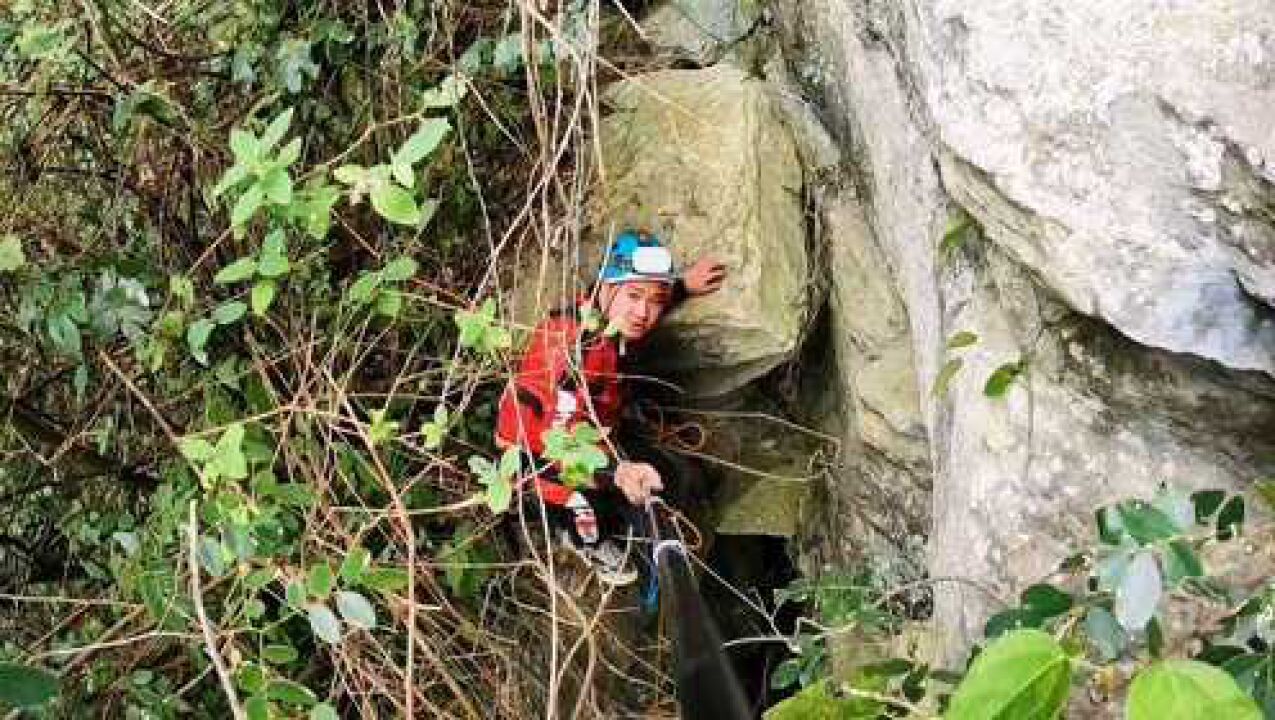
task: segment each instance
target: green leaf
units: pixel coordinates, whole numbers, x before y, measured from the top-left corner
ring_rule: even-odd
[[[523,43],[522,34],[518,32],[506,36],[496,43],[493,49],[492,58],[493,66],[505,73],[514,72],[523,62]]]
[[[247,223],[262,205],[265,195],[263,186],[258,182],[249,186],[236,203],[232,211],[231,220],[232,226],[238,227]]]
[[[1015,608],[994,614],[986,622],[984,628],[984,636],[988,639],[996,639],[1012,631],[1027,628],[1038,628],[1042,623],[1042,619],[1028,609]]]
[[[390,182],[373,186],[370,192],[371,202],[376,212],[389,221],[399,224],[410,226],[416,226],[421,222],[422,216],[413,196],[406,190]]]
[[[1231,539],[1240,533],[1245,517],[1245,505],[1243,497],[1237,495],[1230,498],[1222,507],[1217,516],[1216,525],[1217,530],[1216,535],[1217,539],[1223,541]]]
[[[188,308],[194,304],[194,285],[190,278],[182,275],[172,275],[169,279],[169,293],[184,307]]]
[[[512,483],[507,479],[498,477],[486,486],[486,499],[489,507],[493,513],[499,514],[505,512],[511,504],[513,489]]]
[[[945,255],[949,255],[961,247],[971,234],[977,230],[974,219],[967,213],[961,212],[959,216],[950,220],[939,245],[940,251]]]
[[[258,694],[251,697],[245,702],[244,707],[248,720],[270,720],[270,703],[266,696]]]
[[[253,285],[250,295],[250,301],[253,314],[259,317],[264,316],[275,299],[277,292],[277,286],[275,282],[271,280],[262,280]]]
[[[371,630],[377,626],[376,610],[363,594],[351,591],[341,591],[336,594],[336,604],[341,617],[349,624],[364,629]]]
[[[1117,506],[1101,507],[1095,511],[1095,522],[1098,527],[1100,543],[1116,546],[1120,545],[1124,530]]]
[[[391,166],[406,166],[410,174],[412,167],[434,151],[451,130],[450,122],[445,119],[431,118],[424,121],[413,135],[409,137],[393,156],[391,160]],[[411,188],[412,183],[405,181],[404,186]]]
[[[1085,632],[1090,641],[1098,652],[1102,662],[1110,662],[1120,657],[1128,643],[1128,638],[1125,632],[1113,614],[1104,608],[1094,607],[1087,612],[1084,623]]]
[[[1153,553],[1148,550],[1143,550],[1134,556],[1115,591],[1114,614],[1122,626],[1129,632],[1142,631],[1153,617],[1163,595],[1163,581],[1160,570]]]
[[[371,556],[368,550],[361,546],[356,546],[348,552],[339,569],[339,575],[343,582],[351,584],[358,584],[370,566]]]
[[[223,304],[214,309],[211,314],[211,319],[219,325],[229,325],[239,321],[247,313],[247,305],[241,301],[232,301]]]
[[[1122,528],[1139,544],[1147,544],[1175,537],[1182,532],[1173,520],[1156,507],[1143,501],[1136,500],[1122,503],[1117,506]]]
[[[257,261],[250,257],[244,257],[236,260],[221,269],[214,277],[214,284],[225,285],[240,282],[252,278],[257,271]]]
[[[43,669],[11,662],[0,662],[0,703],[16,707],[29,707],[41,705],[56,697],[59,692],[60,681],[57,676]]]
[[[346,165],[337,168],[333,173],[333,177],[339,182],[346,185],[360,185],[367,181],[367,168],[356,165]]]
[[[307,590],[310,596],[321,599],[326,599],[331,593],[335,584],[335,579],[330,566],[325,562],[312,566],[307,575]]]
[[[340,720],[338,713],[332,706],[326,703],[320,703],[311,708],[309,715],[309,720]]]
[[[1129,689],[1125,718],[1131,720],[1262,720],[1262,713],[1252,699],[1246,696],[1231,676],[1215,667],[1193,660],[1167,660],[1146,668],[1136,675]]]
[[[293,662],[298,659],[298,652],[292,645],[282,644],[272,644],[264,647],[262,651],[262,658],[273,664],[285,664]]]
[[[274,230],[265,237],[259,257],[257,271],[262,276],[268,278],[277,278],[287,273],[290,269],[286,244],[286,233],[281,230]]]
[[[435,408],[432,420],[423,424],[421,432],[424,438],[424,445],[426,449],[433,450],[439,448],[447,433],[450,422],[449,413],[445,405],[439,404]]]
[[[1051,585],[1041,583],[1030,586],[1021,595],[1022,604],[1028,607],[1034,613],[1043,618],[1050,618],[1067,612],[1073,605],[1073,598],[1068,594]]]
[[[521,467],[521,453],[518,447],[512,445],[502,453],[499,463],[498,476],[509,481],[519,475]],[[607,460],[604,455],[604,462]]]
[[[381,271],[382,276],[385,281],[394,283],[406,281],[414,277],[418,270],[418,264],[413,258],[404,256],[396,259],[385,266]]]
[[[46,329],[50,339],[59,352],[69,357],[79,359],[82,354],[82,338],[80,330],[74,319],[68,314],[59,313],[48,318],[46,322]]]
[[[240,688],[251,693],[263,693],[266,686],[265,672],[262,666],[255,663],[248,662],[241,665],[236,672],[235,681]]]
[[[263,252],[259,261],[258,272],[263,278],[277,278],[288,273],[290,269],[290,263],[286,254],[268,254]]]
[[[247,461],[242,451],[242,447],[244,435],[244,426],[240,423],[235,423],[228,426],[216,444],[213,456],[204,470],[214,476],[239,480],[247,477]]]
[[[0,239],[0,272],[14,272],[25,265],[26,259],[21,241],[17,236],[7,235]]]
[[[1146,629],[1146,639],[1147,647],[1152,657],[1158,659],[1162,658],[1165,644],[1165,641],[1163,628],[1158,618],[1153,617],[1148,623]]]
[[[236,164],[226,169],[222,177],[212,190],[212,198],[215,200],[232,188],[238,185],[249,177],[249,169],[244,165],[240,164]]]
[[[304,583],[300,581],[294,581],[288,583],[285,588],[285,599],[289,605],[297,609],[302,609],[305,605],[307,597],[306,588]]]
[[[409,581],[407,571],[397,568],[379,568],[367,571],[361,582],[362,586],[372,590],[383,592],[396,592],[407,588]]]
[[[1187,541],[1183,539],[1177,539],[1168,544],[1164,552],[1164,567],[1165,581],[1169,587],[1175,587],[1185,579],[1202,577],[1204,573],[1201,561],[1197,554]]]
[[[261,151],[260,144],[257,138],[251,133],[241,129],[232,129],[230,136],[230,148],[236,160],[236,165],[249,166],[255,163],[260,159]]]
[[[202,463],[212,458],[215,452],[214,446],[206,440],[200,437],[192,437],[181,438],[178,443],[180,451],[187,460],[194,463]]]
[[[1275,717],[1275,656],[1268,652],[1263,654],[1241,654],[1223,663],[1222,667],[1235,678],[1237,684],[1243,691],[1256,701],[1266,718]]]
[[[459,103],[467,94],[468,86],[463,79],[458,77],[454,74],[450,74],[436,87],[428,89],[421,95],[421,104],[423,108],[428,109],[450,108]]]
[[[347,293],[348,298],[353,302],[363,304],[371,301],[382,282],[382,275],[378,272],[365,272],[351,285]]]
[[[205,348],[208,338],[217,324],[210,319],[202,318],[191,324],[186,333],[186,339],[189,350],[196,361],[203,365],[208,365],[208,360]]]
[[[1208,524],[1209,520],[1217,511],[1226,497],[1226,492],[1222,490],[1202,490],[1191,494],[1191,500],[1194,506],[1196,522],[1201,525]]]
[[[984,388],[984,395],[990,398],[1000,398],[1004,396],[1016,378],[1022,373],[1025,365],[1021,362],[1012,362],[1000,365],[988,379]]]
[[[304,707],[311,707],[316,701],[316,697],[310,689],[298,683],[284,679],[277,679],[269,682],[266,693],[269,699],[293,705]]]
[[[946,344],[946,349],[951,350],[960,349],[971,346],[978,342],[979,336],[973,332],[967,331],[961,331],[949,338]]]
[[[311,488],[301,483],[287,483],[277,486],[276,494],[284,504],[301,509],[308,509],[316,503],[316,496]]]
[[[840,698],[834,693],[832,681],[825,679],[811,684],[799,693],[777,704],[765,713],[765,720],[874,720],[882,715],[882,702],[863,698]]]
[[[397,435],[400,426],[399,422],[389,418],[386,409],[369,411],[370,420],[368,432],[368,439],[375,445],[382,445],[394,440]]]
[[[340,621],[332,611],[324,604],[315,603],[307,606],[307,617],[314,635],[318,638],[330,644],[339,644],[342,639],[342,626]]]
[[[302,149],[302,142],[300,138],[296,138],[283,147],[273,162],[278,167],[286,168],[292,165],[300,158]]]
[[[798,658],[790,658],[777,666],[771,675],[770,682],[771,689],[783,689],[791,686],[797,684],[801,669],[801,664]]]
[[[947,720],[1052,720],[1059,717],[1065,705],[1070,685],[1070,661],[1063,649],[1049,634],[1036,630],[1019,630],[1003,637],[992,643],[976,658],[965,679],[956,690],[949,706]]]
[[[963,360],[960,358],[952,358],[946,362],[936,377],[931,392],[934,397],[942,397],[946,394],[952,380],[963,365]]]
[[[201,536],[198,548],[198,556],[202,567],[211,575],[215,577],[221,577],[225,575],[230,555],[229,551],[225,548],[219,540],[208,536]]]
[[[293,185],[292,180],[286,169],[280,167],[276,167],[263,174],[254,187],[260,187],[266,199],[277,205],[287,205],[291,203],[293,195]]]
[[[287,108],[273,119],[261,136],[259,148],[259,152],[264,154],[272,149],[283,139],[291,125],[294,113],[293,108]]]
[[[397,318],[401,310],[403,302],[403,296],[398,290],[384,290],[377,295],[375,307],[376,313],[383,316],[391,318]]]

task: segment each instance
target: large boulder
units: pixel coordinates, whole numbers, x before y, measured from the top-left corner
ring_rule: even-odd
[[[1080,312],[1099,317],[1140,343],[1204,357],[1235,368],[1275,371],[1275,221],[1269,209],[1275,198],[1275,8],[1268,0],[1239,0],[1222,3],[1166,3],[1159,0],[1070,0],[909,2],[899,2],[914,19],[916,35],[929,41],[913,45],[914,68],[940,141],[950,153],[942,174],[949,192],[977,215],[995,241]]]
[[[1238,488],[1271,472],[1275,456],[1272,299],[1272,128],[1275,6],[1259,0],[1228,3],[1099,2],[1095,0],[874,0],[853,4],[829,0],[788,0],[779,7],[795,74],[825,107],[827,123],[859,172],[872,252],[844,258],[862,271],[835,275],[841,306],[874,302],[862,277],[889,278],[905,310],[915,392],[933,479],[930,574],[974,580],[934,585],[939,652],[956,665],[999,597],[1012,597],[1079,546],[1092,542],[1092,511],[1109,501],[1152,494],[1159,484]],[[856,338],[842,355],[852,405],[867,411],[905,387],[870,368],[899,338],[868,327],[841,326]],[[1001,366],[1022,361],[1028,369],[1001,399],[986,396],[985,381]],[[881,427],[900,427],[897,412],[892,422],[857,428],[860,439],[902,448]],[[962,242],[944,242],[947,227],[968,211],[975,223]],[[829,241],[861,244],[862,229],[848,222]],[[849,483],[832,491],[850,506],[861,489]],[[978,341],[962,348],[946,347],[956,333],[971,333]],[[943,368],[959,358],[960,367],[946,383],[936,383]]]
[[[611,87],[604,98],[612,111],[602,122],[600,137],[603,174],[595,199],[594,226],[600,239],[623,227],[647,227],[666,238],[682,265],[708,253],[724,260],[730,275],[721,292],[686,304],[670,316],[649,345],[653,368],[678,380],[694,396],[717,396],[738,389],[792,356],[811,312],[811,275],[803,210],[803,175],[798,143],[774,87],[725,65],[702,70],[670,70],[632,77]]]

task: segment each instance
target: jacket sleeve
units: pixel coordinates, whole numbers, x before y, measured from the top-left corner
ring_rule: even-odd
[[[543,434],[552,426],[559,388],[569,381],[569,362],[573,332],[569,322],[551,319],[537,326],[519,364],[518,371],[501,397],[497,425],[497,437],[505,443],[517,445],[534,457],[540,457],[544,451]]]

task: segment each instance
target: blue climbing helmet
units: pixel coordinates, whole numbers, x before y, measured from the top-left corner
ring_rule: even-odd
[[[643,230],[625,230],[616,237],[609,250],[600,277],[602,283],[612,284],[630,281],[656,281],[671,284],[678,280],[673,256],[657,237]]]

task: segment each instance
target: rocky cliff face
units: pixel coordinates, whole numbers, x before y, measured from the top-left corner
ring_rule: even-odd
[[[689,2],[698,26],[732,29],[690,44],[658,9],[647,27],[654,45],[707,68],[626,81],[602,139],[610,178],[600,193],[615,207],[645,208],[676,228],[673,239],[696,251],[721,246],[738,262],[725,299],[680,319],[683,338],[710,332],[720,348],[677,355],[677,370],[711,395],[734,389],[794,355],[798,340],[807,340],[802,368],[813,404],[829,411],[843,451],[815,510],[815,541],[803,547],[808,565],[870,563],[891,576],[933,578],[939,653],[957,663],[997,602],[1047,574],[1089,536],[1093,509],[1115,500],[1152,494],[1158,486],[1239,488],[1275,470],[1275,31],[1275,7],[1265,0],[1194,4],[1167,0],[779,0],[741,22],[735,1]],[[733,339],[735,328],[765,327],[765,352]],[[767,30],[778,38],[783,61],[765,62]],[[646,154],[620,151],[638,131]],[[802,276],[825,293],[798,294]],[[1009,381],[1004,392],[987,392],[993,376]],[[822,304],[822,325],[802,327]]]
[[[929,573],[970,578],[988,587],[944,583],[936,592],[936,623],[950,659],[958,657],[995,601],[1048,572],[1069,550],[1095,507],[1121,497],[1150,494],[1159,485],[1240,487],[1272,470],[1275,408],[1271,274],[1275,267],[1275,192],[1275,7],[1261,1],[1220,4],[1140,2],[803,0],[778,7],[791,69],[841,145],[862,197],[866,225],[829,223],[827,241],[845,260],[833,272],[834,311],[848,319],[840,333],[882,317],[906,316],[906,350],[899,335],[858,337],[842,361],[865,441],[879,418],[918,416],[931,470]],[[910,374],[915,392],[881,395],[881,382],[863,378],[866,357],[877,357],[892,352],[891,371]],[[984,395],[987,378],[1008,363],[1025,369],[1002,400]],[[945,237],[946,229],[966,212],[981,230]],[[943,367],[960,358],[946,390],[932,391]],[[956,333],[974,333],[978,342],[960,349],[946,347]],[[915,472],[897,472],[898,485],[915,484]]]

